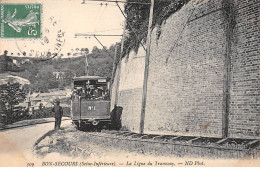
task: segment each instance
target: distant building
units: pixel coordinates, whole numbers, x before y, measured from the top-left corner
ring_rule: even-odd
[[[27,98],[30,102],[32,108],[33,106],[34,110],[40,107],[40,103],[42,103],[44,107],[51,107],[54,100],[54,99],[58,98],[62,99],[70,97],[71,91],[69,90],[63,90],[61,91],[54,91],[50,93],[34,93],[27,97]]]
[[[65,72],[64,72],[58,71],[60,72],[53,72],[53,74],[57,80],[64,79],[65,75]]]
[[[0,73],[4,73],[9,71],[14,72],[18,72],[23,71],[25,70],[20,67],[19,68],[20,63],[19,60],[15,59],[14,58],[7,55],[7,51],[5,51],[3,55],[0,55]],[[29,59],[26,59],[22,62],[29,62]]]
[[[12,62],[17,65],[21,64],[15,59],[13,59]]]
[[[7,84],[8,82],[11,83],[18,83],[22,85],[29,84],[30,84],[29,80],[23,78],[18,76],[16,76],[11,73],[5,72],[7,73],[0,73],[0,85],[3,84]]]
[[[18,64],[23,64],[31,62],[30,61],[30,59],[26,58],[27,59],[23,59],[19,61],[18,60]]]

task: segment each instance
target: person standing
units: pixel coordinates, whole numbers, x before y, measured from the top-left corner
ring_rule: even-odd
[[[54,107],[52,108],[52,112],[54,112],[55,122],[55,126],[54,128],[55,130],[60,129],[61,121],[63,114],[63,110],[61,106],[60,105],[60,101],[57,97],[57,99],[55,99],[54,103]]]

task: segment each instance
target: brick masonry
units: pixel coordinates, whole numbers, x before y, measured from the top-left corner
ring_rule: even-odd
[[[220,137],[222,133],[222,114],[224,66],[225,38],[224,21],[221,7],[221,1],[203,1],[198,4],[194,1],[187,4],[179,11],[171,16],[161,28],[161,36],[157,41],[155,33],[159,30],[154,30],[151,48],[151,59],[150,63],[148,84],[147,107],[145,119],[145,133],[156,133],[179,134],[201,136],[205,136]]]
[[[192,0],[178,11],[170,16],[161,27],[156,27],[152,33],[151,53],[149,67],[147,99],[144,128],[144,133],[217,137],[223,137],[226,129],[228,137],[252,138],[259,137],[260,113],[259,93],[260,89],[259,84],[259,67],[260,63],[259,48],[259,8],[260,0],[245,1],[243,0],[200,0],[202,1]],[[126,128],[135,132],[139,132],[144,64],[144,52],[140,49],[136,55],[133,51],[122,60],[122,65],[120,77],[119,96],[118,104],[123,107],[122,124]]]
[[[234,6],[235,12],[235,20],[236,24],[234,30],[234,36],[232,40],[231,70],[230,78],[231,80],[230,89],[230,109],[228,125],[230,127],[228,132],[230,137],[240,137],[244,138],[259,137],[260,131],[260,68],[260,48],[259,44],[260,40],[260,0],[235,0]]]
[[[131,51],[129,55],[123,58],[121,62],[121,69],[120,74],[119,89],[118,102],[117,106],[123,107],[122,120],[122,124],[124,129],[128,129],[134,132],[139,132],[140,118],[141,105],[142,97],[143,79],[144,75],[143,76],[144,68],[144,62],[145,52],[141,47],[138,52],[138,54],[133,51]],[[115,91],[115,83],[114,83],[112,88],[114,88],[114,90],[112,90],[112,103],[111,101],[112,106],[114,105],[115,101],[114,97]],[[115,80],[118,78],[119,71],[117,68]]]

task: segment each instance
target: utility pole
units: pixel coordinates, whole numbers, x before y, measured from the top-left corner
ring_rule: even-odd
[[[116,85],[115,100],[114,107],[117,106],[118,101],[119,89],[120,82],[121,66],[121,60],[123,53],[124,42],[125,36],[126,22],[124,22],[124,27],[122,41],[121,39],[121,44],[120,57],[117,65],[119,66],[117,66],[118,72],[118,76],[116,80]],[[113,85],[115,82],[114,80]]]
[[[147,33],[146,54],[145,62],[144,79],[143,87],[142,104],[141,111],[140,126],[139,133],[142,134],[143,134],[144,130],[144,126],[145,112],[146,107],[147,89],[148,76],[149,68],[149,62],[150,54],[151,40],[152,24],[153,16],[154,0],[151,0],[150,12],[149,17],[148,34]]]
[[[89,69],[88,60],[88,56],[86,52],[86,50],[84,54],[85,54],[85,75],[88,76],[89,74]]]
[[[117,57],[117,48],[118,46],[116,42],[115,47],[115,53],[114,58],[113,65],[112,76],[111,81],[110,85],[111,83],[110,90],[110,94],[112,94],[112,86],[115,81],[115,77],[116,67],[116,63],[117,59],[116,61]],[[111,108],[113,108],[112,106]]]
[[[117,56],[117,46],[118,46],[116,43],[115,48],[115,52],[113,66],[112,75],[113,81],[114,83],[114,77],[116,64]]]

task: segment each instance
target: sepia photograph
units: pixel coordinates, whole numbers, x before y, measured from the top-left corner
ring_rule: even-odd
[[[0,0],[0,167],[143,167],[260,167],[260,0]]]

